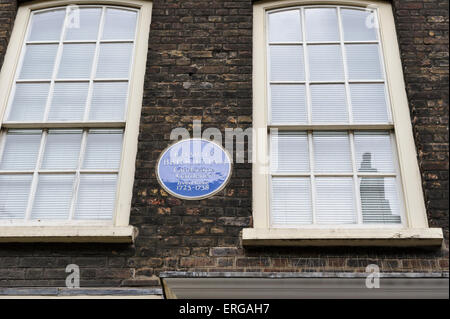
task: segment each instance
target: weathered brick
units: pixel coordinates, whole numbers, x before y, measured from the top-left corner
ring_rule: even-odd
[[[69,244],[0,244],[0,286],[64,286],[65,266],[71,263],[79,264],[83,287],[111,287],[139,285],[152,282],[152,277],[162,271],[184,269],[208,271],[363,271],[368,264],[375,263],[384,271],[448,271],[448,243],[444,249],[424,250],[412,248],[309,248],[281,247],[241,248],[241,230],[252,225],[252,179],[251,164],[235,164],[230,184],[214,197],[200,201],[186,201],[174,198],[161,189],[156,179],[154,168],[161,151],[168,145],[171,130],[176,127],[184,127],[192,131],[192,121],[199,118],[205,126],[218,127],[224,132],[225,127],[248,127],[252,125],[252,0],[198,1],[154,0],[150,35],[130,223],[138,228],[139,234],[133,245]],[[392,0],[414,135],[430,226],[442,228],[448,242],[448,9],[444,0]],[[13,0],[0,0],[0,65],[4,58],[17,10],[17,2]]]

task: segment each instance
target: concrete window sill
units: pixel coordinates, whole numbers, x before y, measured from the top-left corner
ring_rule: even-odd
[[[246,246],[396,246],[400,247],[413,246],[441,246],[443,239],[443,234],[442,229],[438,228],[408,229],[310,229],[269,229],[247,228],[243,230],[243,245]]]
[[[77,243],[133,243],[135,235],[135,229],[131,226],[88,226],[0,226],[0,243],[50,242]]]

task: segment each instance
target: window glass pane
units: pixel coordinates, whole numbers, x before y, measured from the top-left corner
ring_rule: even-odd
[[[30,41],[58,41],[60,38],[60,36],[64,22],[65,16],[65,9],[57,9],[55,10],[50,10],[42,12],[34,13],[32,17],[31,28],[30,33],[28,39]]]
[[[122,144],[122,130],[93,130],[91,129],[88,134],[83,169],[119,169]]]
[[[33,219],[68,219],[69,215],[73,189],[74,174],[40,174],[31,217]]]
[[[95,220],[112,219],[114,210],[117,175],[107,174],[81,174],[79,187],[76,214],[74,218],[79,220],[84,219]]]
[[[285,85],[275,84],[271,86],[271,117],[272,123],[307,123],[307,116],[305,92],[305,85]]]
[[[17,83],[15,86],[15,91],[13,100],[8,118],[9,121],[33,121],[40,122],[43,118],[48,92],[50,85],[49,83]]]
[[[389,122],[385,92],[385,84],[350,84],[350,88],[352,101],[353,119],[355,123],[387,123]]]
[[[350,177],[316,177],[315,181],[316,189],[316,220],[317,224],[327,224],[331,225],[336,224],[352,224],[356,223],[355,202],[355,198],[353,188],[353,179]]]
[[[54,93],[50,110],[48,117],[48,121],[82,121],[83,117],[88,93],[89,83],[87,82],[56,82],[54,88]]]
[[[302,33],[300,19],[300,10],[291,10],[287,11],[277,12],[269,14],[269,42],[298,42],[302,41]]]
[[[344,79],[343,62],[342,58],[341,49],[339,45],[308,45],[308,51],[310,74],[310,81],[343,81]]]
[[[91,120],[124,120],[125,114],[128,86],[128,82],[95,82],[94,86],[89,118]]]
[[[51,79],[58,45],[54,44],[40,44],[38,45],[27,45],[25,50],[26,50],[21,70],[19,77],[21,79]]]
[[[271,222],[273,227],[294,227],[298,225],[311,224],[312,220],[311,189],[309,178],[272,177],[272,198],[271,202],[272,206]]]
[[[270,72],[271,76],[270,77],[272,81],[304,81],[304,69],[303,50],[302,46],[298,45],[279,45],[277,46],[270,46]]]
[[[41,168],[44,169],[54,170],[61,169],[76,169],[77,167],[82,136],[82,130],[49,130],[47,137],[45,148],[44,156]]]
[[[363,219],[363,223],[380,223],[384,224],[397,223],[401,223],[400,210],[400,203],[398,197],[397,187],[395,178],[371,177],[360,177],[360,193]]]
[[[131,43],[101,43],[100,46],[100,50],[96,78],[128,78],[129,74],[129,68],[131,63],[133,44]]]
[[[37,156],[38,155],[41,139],[41,130],[9,130],[6,136],[6,140],[0,165],[0,170],[32,170],[35,168]]]
[[[315,172],[343,172],[352,173],[352,168],[350,146],[349,140],[347,132],[313,132],[313,141],[315,165]]]
[[[106,10],[104,31],[103,32],[103,39],[134,39],[135,30],[136,24],[137,12],[133,11],[119,9],[107,8]]]
[[[391,140],[389,132],[355,132],[354,135],[355,146],[357,167],[359,172],[379,172],[388,173],[395,172],[395,169],[393,161],[393,154],[391,144]]]
[[[351,80],[378,80],[383,79],[383,76],[377,44],[349,44],[345,46],[346,50],[349,78]]]
[[[63,51],[58,74],[58,78],[89,78],[91,71],[95,49],[95,44],[88,44],[64,44]]]
[[[18,174],[12,175],[0,175],[0,219],[24,219],[32,180],[32,175]]]
[[[377,26],[376,17],[374,12],[366,10],[341,9],[342,23],[343,24],[344,38],[345,41],[364,41],[377,40]]]
[[[82,8],[69,11],[69,17],[73,17],[68,21],[66,35],[66,40],[96,40],[97,38],[101,12],[101,8]]]
[[[306,132],[278,132],[278,134],[272,134],[271,139],[271,146],[272,160],[271,167],[273,172],[309,172],[309,160],[308,141]]]
[[[338,23],[337,12],[335,8],[312,8],[310,9],[305,9],[306,35],[308,41],[339,41],[339,30]]]
[[[313,123],[321,123],[319,122],[330,123],[335,122],[348,123],[348,117],[346,96],[345,87],[343,84],[327,84],[323,85],[311,85],[312,115],[312,119]]]

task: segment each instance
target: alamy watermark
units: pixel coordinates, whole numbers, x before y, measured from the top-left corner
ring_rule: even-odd
[[[76,5],[71,5],[67,6],[67,13],[65,21],[65,28],[69,29],[74,28],[78,29],[79,27],[80,29],[80,8]]]
[[[225,128],[225,134],[223,135],[220,129],[212,127],[206,129],[202,131],[202,125],[200,120],[194,120],[192,136],[186,128],[181,127],[175,128],[171,131],[170,138],[173,141],[177,141],[191,138],[209,140],[224,147],[230,154],[235,154],[232,160],[235,163],[258,163],[261,171],[260,173],[266,173],[270,165],[273,169],[277,161],[270,163],[269,149],[265,146],[267,141],[268,133],[266,128],[254,128],[250,127],[245,129],[239,128]],[[187,143],[178,148],[174,148],[170,155],[172,162],[180,162],[176,157],[191,159],[187,157],[182,154],[201,154],[201,160],[206,163],[214,162],[219,163],[222,159],[216,155],[213,148],[207,151],[203,150],[196,151],[189,149],[191,144]],[[271,152],[276,154],[278,146],[277,139],[273,138],[274,143],[270,145]],[[278,129],[270,129],[270,136],[278,136]],[[245,151],[245,145],[247,145],[247,151]],[[195,149],[196,144],[192,145]]]
[[[80,269],[78,265],[74,264],[69,264],[68,266],[67,264],[65,271],[70,274],[66,277],[65,283],[67,288],[80,288]]]
[[[366,279],[365,283],[367,288],[371,289],[376,288],[380,288],[380,270],[378,265],[374,264],[370,264],[365,268],[366,273],[370,273],[369,274],[366,278]]]

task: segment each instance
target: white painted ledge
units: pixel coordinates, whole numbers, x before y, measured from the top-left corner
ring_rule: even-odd
[[[81,243],[133,243],[136,233],[134,227],[130,226],[123,226],[119,227],[115,226],[0,226],[0,243],[46,242]]]
[[[441,246],[443,239],[443,234],[442,229],[438,228],[404,229],[277,229],[247,228],[243,230],[243,245],[246,246],[401,246]]]

